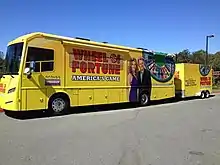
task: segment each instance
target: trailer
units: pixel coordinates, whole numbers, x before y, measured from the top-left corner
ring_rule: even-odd
[[[197,96],[201,97],[202,99],[207,98],[209,97],[212,92],[212,70],[211,66],[202,65],[202,64],[182,63],[177,63],[176,66],[174,82],[175,82],[175,94],[177,98],[181,98]]]

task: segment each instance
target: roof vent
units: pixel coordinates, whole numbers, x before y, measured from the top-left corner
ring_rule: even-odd
[[[75,39],[83,40],[88,41],[90,41],[90,39],[79,37],[75,37]]]
[[[109,42],[102,42],[106,44]]]
[[[136,49],[141,49],[145,52],[149,53],[153,53],[154,51],[144,48],[138,48]]]

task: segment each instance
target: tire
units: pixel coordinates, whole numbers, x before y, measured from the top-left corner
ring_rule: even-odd
[[[204,99],[206,96],[205,92],[203,91],[202,90],[200,97],[202,99]]]
[[[209,98],[210,96],[210,92],[208,91],[206,91],[205,96],[205,98]]]
[[[140,96],[140,104],[141,106],[145,106],[149,104],[150,98],[149,100],[149,95],[146,93],[142,93]]]
[[[67,98],[63,95],[56,95],[52,97],[49,102],[48,109],[48,110],[51,115],[55,115],[66,114],[68,111],[70,107],[70,103],[68,99],[69,98]]]

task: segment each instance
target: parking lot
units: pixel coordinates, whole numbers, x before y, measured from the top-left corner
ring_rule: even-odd
[[[23,120],[14,118],[3,113],[0,114],[0,165],[62,165],[124,165],[189,165],[193,164],[216,165],[220,165],[220,110],[218,106],[220,105],[220,95],[204,100],[190,100],[173,103],[162,104],[145,107],[131,108],[97,112],[72,114],[65,116],[34,118]]]

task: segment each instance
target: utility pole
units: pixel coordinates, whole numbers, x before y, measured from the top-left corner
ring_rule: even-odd
[[[206,36],[206,48],[205,61],[205,65],[208,65],[208,48],[209,44],[208,46],[209,42],[209,38],[213,38],[215,36],[213,35],[210,35]]]

